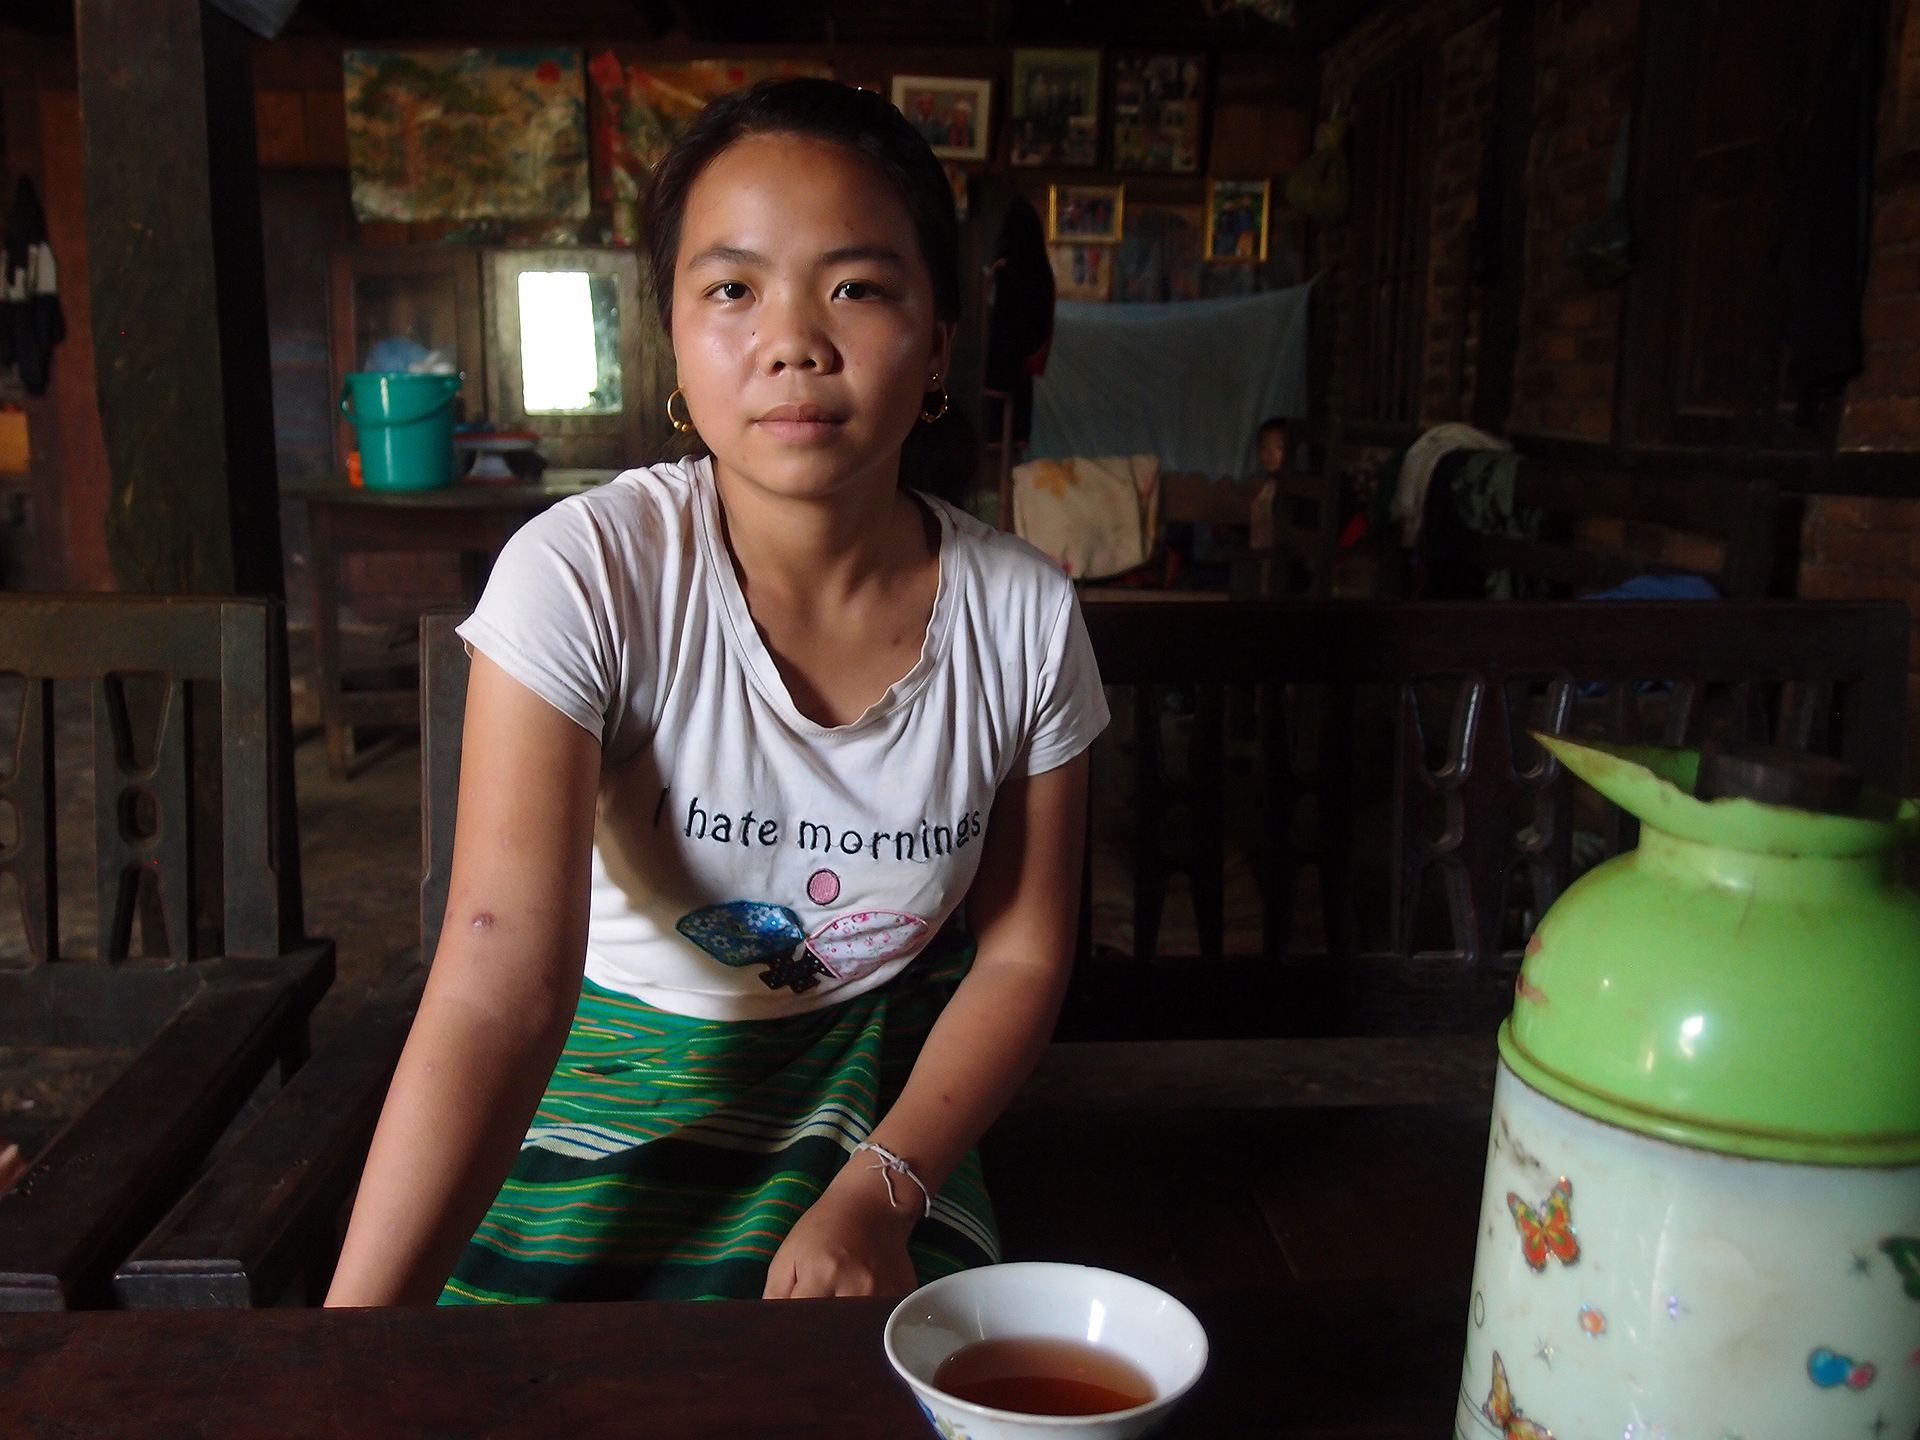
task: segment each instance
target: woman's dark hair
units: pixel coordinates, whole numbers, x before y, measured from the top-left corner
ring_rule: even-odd
[[[925,139],[887,99],[875,93],[821,78],[765,80],[746,90],[716,98],[697,117],[653,172],[646,203],[651,278],[661,321],[670,336],[675,272],[687,199],[697,178],[714,158],[737,141],[753,134],[790,134],[834,143],[854,152],[886,180],[908,213],[932,285],[937,318],[958,323],[962,312],[959,229],[947,176]],[[960,406],[954,404],[939,422],[917,423],[902,449],[901,483],[951,498],[975,478],[975,439]]]

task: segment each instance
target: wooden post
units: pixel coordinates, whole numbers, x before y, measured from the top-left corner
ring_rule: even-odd
[[[1500,11],[1500,40],[1492,125],[1498,144],[1489,158],[1498,214],[1481,213],[1479,223],[1497,232],[1477,237],[1475,250],[1491,257],[1490,276],[1478,262],[1476,280],[1485,286],[1472,418],[1474,426],[1503,434],[1511,410],[1525,286],[1525,252],[1529,204],[1527,175],[1533,125],[1535,0],[1506,0]]]
[[[100,407],[113,483],[106,535],[117,581],[124,590],[284,596],[249,35],[238,23],[199,0],[78,0],[76,14],[93,333]]]

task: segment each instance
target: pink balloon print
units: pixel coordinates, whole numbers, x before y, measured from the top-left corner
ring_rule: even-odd
[[[817,905],[830,905],[840,896],[841,884],[838,876],[830,869],[821,869],[813,873],[808,880],[806,888],[809,899]]]
[[[850,980],[869,973],[888,962],[912,954],[929,928],[928,921],[900,912],[873,910],[847,913],[829,922],[809,938],[808,947],[835,979]]]

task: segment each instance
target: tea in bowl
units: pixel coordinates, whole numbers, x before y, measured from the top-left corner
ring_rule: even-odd
[[[942,1440],[1131,1440],[1157,1427],[1206,1368],[1208,1348],[1205,1332],[1190,1311],[1176,1299],[1141,1281],[1114,1272],[1071,1264],[1030,1262],[984,1267],[944,1277],[911,1294],[892,1313],[884,1330],[887,1358],[911,1388]]]

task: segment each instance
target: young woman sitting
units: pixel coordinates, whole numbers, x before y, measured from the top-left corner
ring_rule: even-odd
[[[1071,585],[1041,554],[915,488],[947,415],[945,382],[960,303],[957,224],[943,170],[913,126],[880,96],[825,81],[791,79],[714,102],[657,169],[649,201],[653,283],[679,369],[669,413],[711,456],[637,471],[551,510],[515,535],[462,634],[473,650],[455,852],[444,935],[371,1149],[329,1304],[901,1293],[934,1276],[997,1259],[997,1236],[973,1147],[1047,1044],[1071,963],[1080,879],[1088,748],[1108,714]]]

